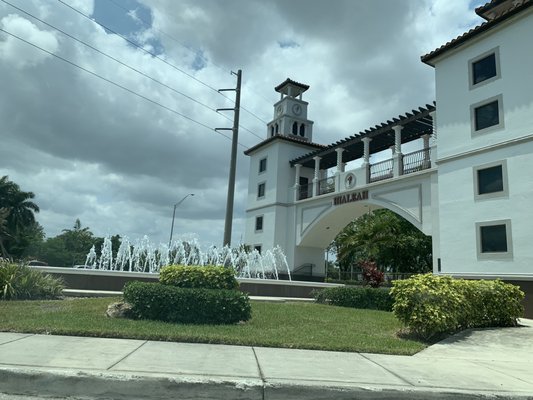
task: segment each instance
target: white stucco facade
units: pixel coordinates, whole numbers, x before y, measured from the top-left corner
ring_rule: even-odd
[[[433,234],[433,240],[438,242],[440,247],[435,255],[435,272],[461,274],[472,276],[528,277],[533,275],[533,214],[530,209],[533,202],[533,180],[531,176],[533,165],[533,53],[530,49],[533,36],[533,8],[529,8],[498,26],[479,35],[474,39],[432,60],[435,67],[436,86],[438,147],[438,198],[439,228]],[[507,240],[508,250],[505,254],[494,254],[487,256],[479,252],[480,226],[494,221],[508,224]],[[505,184],[505,189],[495,196],[476,196],[476,170],[483,166],[502,165]],[[472,116],[472,109],[488,99],[500,100],[500,126],[476,132]],[[496,55],[499,67],[498,76],[486,83],[472,86],[470,74],[471,60],[491,52]]]
[[[315,145],[312,141],[312,121],[308,120],[307,103],[301,99],[308,86],[288,80],[276,88],[282,97],[274,106],[273,120],[268,124],[264,141],[245,153],[251,157],[245,243],[263,249],[281,246],[293,271],[312,264],[312,274],[319,275],[324,273],[324,250],[331,241],[348,223],[372,209],[387,208],[404,217],[419,229],[433,238],[434,272],[473,277],[496,277],[526,280],[533,279],[533,153],[533,54],[530,47],[533,36],[533,9],[528,1],[515,3],[509,0],[489,3],[478,12],[489,22],[423,57],[423,61],[435,68],[436,106],[428,105],[329,146]],[[392,148],[392,159],[371,165],[368,154]],[[423,138],[423,149],[411,154],[402,153],[402,143]],[[362,167],[345,171],[345,164],[355,157],[363,159]],[[479,70],[485,63],[490,66],[488,79]],[[263,218],[258,230],[258,216]],[[264,196],[260,188],[264,183]]]

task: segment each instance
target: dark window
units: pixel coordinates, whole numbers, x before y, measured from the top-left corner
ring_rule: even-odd
[[[503,180],[503,172],[502,165],[498,165],[493,167],[477,170],[478,178],[478,194],[480,195],[504,191]]]
[[[271,126],[271,136],[274,136],[274,126]]]
[[[494,53],[493,53],[473,63],[472,62],[472,67],[473,85],[477,84],[493,77],[497,75],[496,64],[496,57]]]
[[[259,161],[259,173],[266,171],[267,167],[267,160],[268,159],[264,158]]]
[[[262,246],[260,245],[256,245],[255,244],[254,249],[260,253],[261,253]]]
[[[263,216],[258,216],[256,217],[255,226],[255,230],[257,231],[261,231],[263,228]]]
[[[279,132],[279,126],[276,122],[275,127],[275,133],[278,134]]]
[[[305,199],[309,197],[309,190],[310,188],[309,183],[309,179],[306,177],[300,177],[299,180],[299,200],[301,200]]]
[[[499,124],[500,120],[499,115],[499,111],[498,100],[486,104],[475,108],[475,129],[476,131],[484,129]]]
[[[265,195],[265,183],[262,183],[258,185],[258,191],[257,196],[258,198],[266,196]]]
[[[301,125],[300,126],[300,136],[304,137],[305,135],[305,125],[303,124]]]
[[[294,122],[292,126],[292,133],[293,135],[297,135],[298,133],[298,126],[297,122]]]
[[[505,223],[500,225],[482,226],[480,228],[481,253],[503,253],[508,252],[506,227]]]

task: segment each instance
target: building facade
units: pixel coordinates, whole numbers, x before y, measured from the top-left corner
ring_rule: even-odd
[[[533,177],[533,52],[530,47],[533,34],[533,4],[531,0],[494,0],[475,10],[484,19],[484,23],[423,57],[422,61],[435,68],[436,104],[424,106],[328,146],[312,143],[312,121],[307,119],[307,104],[301,96],[310,87],[288,79],[276,88],[282,97],[274,106],[273,120],[267,125],[266,139],[246,152],[251,158],[245,243],[260,250],[281,245],[293,270],[319,275],[324,273],[324,250],[339,231],[351,221],[371,209],[387,208],[403,216],[425,233],[433,236],[434,272],[479,278],[499,277],[521,283],[524,288],[533,283]],[[390,159],[371,164],[369,155],[390,150]],[[405,155],[405,144],[418,139],[424,146],[419,150]],[[361,167],[346,171],[345,163],[361,158]]]

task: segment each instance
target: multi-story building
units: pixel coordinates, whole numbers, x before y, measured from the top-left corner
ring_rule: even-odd
[[[267,127],[267,139],[245,152],[251,159],[245,243],[260,249],[281,245],[292,269],[297,270],[307,266],[310,273],[323,274],[324,250],[337,233],[353,219],[374,208],[387,208],[403,216],[433,239],[434,272],[479,278],[499,278],[519,283],[525,291],[533,294],[533,84],[533,0],[494,0],[475,10],[486,22],[422,57],[422,61],[435,69],[436,105],[427,105],[327,146],[312,143],[312,122],[307,119],[307,103],[301,99],[308,86],[289,80],[276,87],[282,98],[274,106],[274,117]],[[390,159],[371,164],[370,154],[391,150]],[[417,139],[421,142],[420,150],[407,154],[402,151],[406,143]],[[346,172],[345,163],[361,158],[361,167]]]

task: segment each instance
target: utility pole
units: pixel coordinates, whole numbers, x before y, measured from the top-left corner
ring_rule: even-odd
[[[232,130],[233,134],[232,139],[232,143],[229,178],[227,198],[223,244],[225,245],[231,246],[232,223],[233,217],[234,199],[235,183],[238,135],[240,104],[241,83],[242,77],[242,70],[239,69],[237,73],[232,71],[232,74],[237,76],[237,87],[234,89],[219,89],[218,92],[227,91],[234,91],[236,92],[234,108],[223,108],[215,110],[218,111],[234,111],[233,128],[215,128],[215,130]]]

